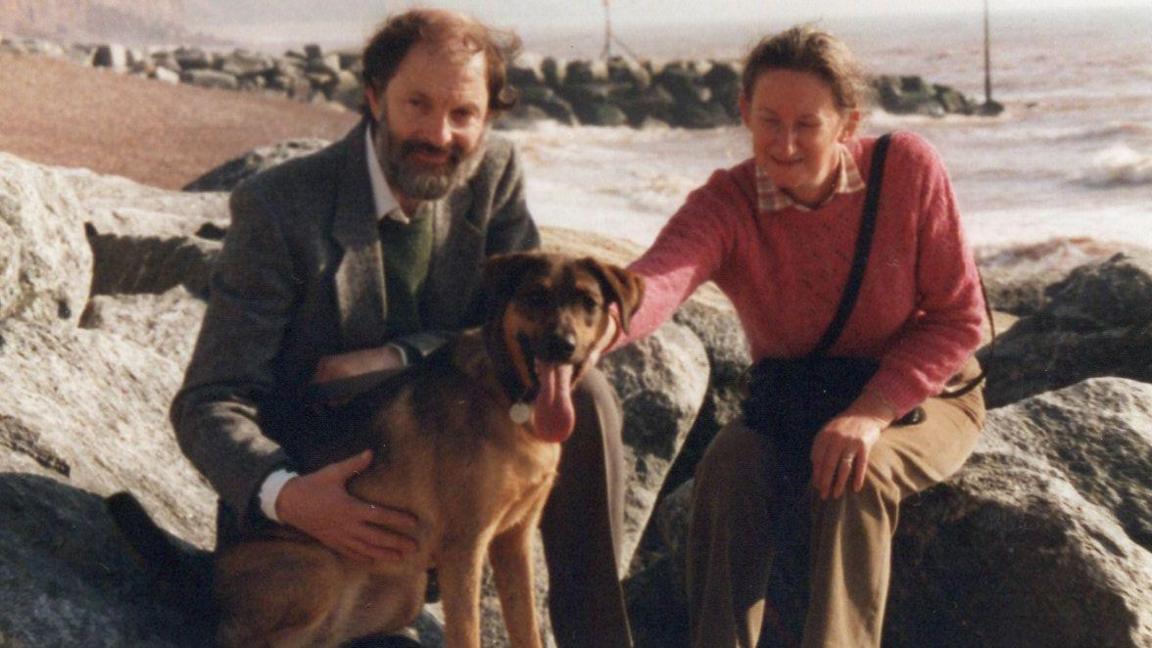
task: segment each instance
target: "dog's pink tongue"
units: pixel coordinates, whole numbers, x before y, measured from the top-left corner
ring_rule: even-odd
[[[539,390],[534,403],[534,425],[536,435],[546,441],[562,442],[570,436],[574,428],[575,416],[571,395],[573,368],[572,364],[551,364],[537,361],[535,367],[539,383]]]

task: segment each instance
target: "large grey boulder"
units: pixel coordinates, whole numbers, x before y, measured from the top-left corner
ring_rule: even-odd
[[[703,343],[687,328],[670,321],[651,336],[608,355],[600,364],[621,399],[624,412],[624,436],[628,474],[621,572],[626,573],[654,507],[666,476],[695,419],[708,386],[708,362]]]
[[[232,159],[209,171],[186,185],[183,190],[193,192],[220,192],[231,191],[244,180],[262,171],[294,158],[305,156],[318,151],[329,145],[329,141],[316,138],[301,138],[284,141],[270,146],[257,148],[240,157]]]
[[[214,507],[210,489],[183,458],[167,425],[167,407],[178,385],[189,345],[171,346],[160,354],[141,344],[149,338],[187,337],[195,327],[172,319],[172,304],[153,305],[149,315],[127,318],[108,308],[86,318],[94,325],[133,322],[114,333],[77,328],[93,278],[93,258],[83,231],[89,217],[107,226],[127,216],[108,206],[128,181],[97,179],[90,173],[46,168],[5,155],[0,157],[0,241],[6,248],[0,256],[0,291],[5,309],[0,314],[0,516],[0,645],[48,645],[141,646],[202,645],[206,642],[196,623],[184,621],[180,602],[152,603],[152,587],[103,514],[100,497],[130,486],[164,524],[192,546],[207,547],[213,535]],[[147,207],[148,193],[137,195]]]
[[[64,172],[28,162],[11,155],[0,153],[0,318],[19,317],[45,324],[54,323],[73,326],[77,323],[87,298],[92,276],[92,254],[84,238],[82,208]]]
[[[191,356],[195,340],[195,332],[198,331],[206,309],[206,303],[181,285],[160,294],[109,294],[93,295],[86,308],[80,323],[81,328],[96,330],[130,341],[171,360],[180,368],[186,365]]]
[[[1069,385],[1089,377],[1116,375],[1152,383],[1152,251],[1130,255],[1120,254],[1102,263],[1085,265],[1074,271],[1065,279],[1045,288],[1046,302],[1033,316],[1022,319],[990,348],[979,355],[988,372],[987,400],[990,407],[997,407],[1036,394]]]
[[[219,251],[222,234],[229,221],[227,195],[216,193],[186,193],[169,191],[143,185],[124,178],[102,176],[83,170],[69,170],[64,175],[76,197],[77,217],[84,220],[80,231],[87,236],[93,275],[89,283],[92,294],[137,293],[160,294],[180,284],[199,297],[206,295],[211,265]]]
[[[731,303],[713,285],[705,285],[695,297],[681,306],[673,316],[674,321],[687,327],[702,343],[707,356],[707,391],[695,420],[662,484],[660,499],[671,496],[682,484],[691,479],[694,469],[712,440],[723,427],[740,415],[740,405],[743,398],[743,377],[751,363],[746,338]],[[656,536],[657,526],[650,525],[645,545],[655,552],[666,551],[663,539]]]
[[[163,293],[176,286],[182,286],[198,297],[207,298],[212,266],[221,248],[221,242],[196,236],[180,237],[134,236],[100,232],[90,225],[86,229],[97,270],[91,289],[93,295],[124,293]]]
[[[5,522],[0,534],[0,645],[205,646],[208,627],[190,600],[167,597],[135,561],[103,514],[100,498],[123,488],[136,493],[161,525],[188,546],[190,559],[202,558],[213,537],[214,494],[178,451],[167,421],[167,407],[180,381],[205,305],[196,294],[227,224],[226,193],[169,192],[83,171],[47,169],[14,158],[0,157],[0,203],[6,253],[0,257],[0,293],[5,295],[0,338],[0,489]],[[633,554],[666,471],[704,396],[708,373],[706,352],[697,337],[682,325],[670,323],[648,339],[605,360],[605,371],[617,382],[627,418],[629,488],[625,555]],[[636,247],[566,231],[544,232],[547,243],[576,254],[608,252],[621,264],[635,256]],[[485,599],[485,645],[504,646],[498,604],[489,587]],[[547,598],[544,564],[538,559],[541,614]],[[196,264],[180,264],[179,250],[199,249]],[[61,294],[71,303],[69,317],[60,320]],[[435,630],[425,623],[429,645],[438,645]]]
[[[181,81],[180,73],[165,67],[157,66],[147,73],[148,77],[161,82],[173,85],[179,84]]]
[[[130,486],[165,526],[187,541],[204,548],[211,543],[214,515],[212,492],[182,457],[166,422],[166,407],[179,383],[180,370],[176,362],[124,338],[96,331],[65,330],[11,317],[0,323],[0,429],[0,548],[0,644],[15,646],[205,646],[202,629],[182,615],[182,602],[158,603],[152,586],[103,513],[100,497]]]
[[[1119,242],[1102,242],[1089,238],[1057,238],[1021,245],[986,246],[977,250],[977,258],[990,303],[994,309],[1022,317],[1038,313],[1048,301],[1045,291],[1047,287],[1062,280],[1073,270],[1084,265],[1101,263],[1120,252],[1134,256],[1149,252],[1149,247]]]
[[[1058,391],[1042,394],[989,413],[983,438],[965,467],[948,481],[904,502],[893,552],[893,574],[885,631],[885,646],[1013,647],[1083,646],[1140,647],[1152,645],[1152,385],[1121,379],[1092,379]],[[686,614],[683,575],[685,537],[692,481],[664,500],[656,518],[672,555],[628,582],[634,619],[639,619],[640,646],[679,645],[686,627],[675,620]]]
[[[894,553],[895,568],[888,626],[889,643],[895,646],[1020,647],[1075,646],[1144,647],[1152,645],[1152,385],[1114,378],[1088,380],[1061,390],[1037,396],[989,413],[987,433],[968,465],[955,478],[905,507]]]

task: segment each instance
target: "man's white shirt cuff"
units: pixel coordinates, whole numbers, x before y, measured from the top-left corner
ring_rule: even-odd
[[[261,511],[265,517],[279,524],[280,521],[276,512],[276,502],[283,487],[291,479],[297,477],[298,473],[282,468],[274,471],[267,476],[259,491],[258,498]]]

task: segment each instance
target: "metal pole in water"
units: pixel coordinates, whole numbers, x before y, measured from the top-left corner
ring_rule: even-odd
[[[601,56],[602,59],[607,59],[611,53],[611,43],[613,39],[610,11],[611,11],[611,4],[610,0],[603,0],[603,4],[605,12],[605,29],[604,44]]]
[[[994,116],[1000,114],[1004,109],[1003,105],[993,100],[992,95],[989,16],[989,0],[984,0],[984,14],[983,18],[984,36],[984,56],[985,78],[985,101],[981,107],[979,112],[984,115]]]
[[[984,0],[984,19],[983,23],[984,33],[984,54],[985,76],[985,103],[991,103],[992,99],[991,73],[990,70],[990,40],[989,17],[989,11],[988,0]]]

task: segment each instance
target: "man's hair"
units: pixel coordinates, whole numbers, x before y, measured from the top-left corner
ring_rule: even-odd
[[[860,109],[865,95],[866,84],[863,73],[855,57],[844,42],[831,34],[808,25],[800,25],[762,39],[747,56],[742,77],[742,90],[745,100],[751,100],[755,84],[761,74],[770,70],[788,70],[813,74],[824,80],[831,88],[837,107],[843,110]]]
[[[508,83],[506,66],[519,52],[522,43],[515,33],[495,30],[469,17],[450,11],[427,9],[415,9],[389,18],[370,39],[363,53],[363,82],[367,92],[381,93],[387,86],[414,45],[421,43],[452,49],[469,57],[479,53],[484,54],[489,95],[488,113],[493,116],[516,105],[517,93]],[[365,114],[370,114],[366,104],[363,108]]]

